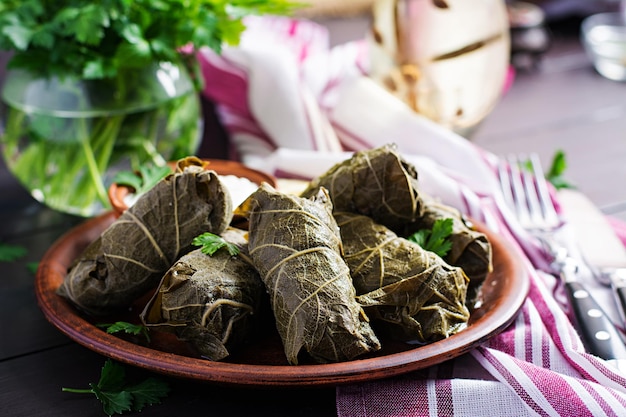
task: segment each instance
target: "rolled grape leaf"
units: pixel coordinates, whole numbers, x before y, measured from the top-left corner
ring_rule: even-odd
[[[278,192],[265,183],[249,198],[250,216],[249,247],[255,266],[260,273],[268,292],[278,331],[282,340],[286,357],[290,364],[298,364],[298,357],[303,349],[315,360],[320,363],[350,360],[362,354],[378,350],[381,346],[361,307],[355,300],[355,291],[346,265],[341,256],[342,245],[338,227],[332,215],[332,206],[326,190],[322,189],[313,199],[306,199]]]
[[[376,223],[369,217],[352,213],[335,213],[335,217],[340,228],[342,240],[344,244],[344,258],[350,269],[359,302],[363,306],[373,322],[384,322],[384,326],[374,327],[383,329],[396,339],[426,343],[446,338],[466,327],[470,315],[465,303],[468,279],[461,268],[450,266],[434,253],[423,249],[415,243],[400,237],[384,226]]]
[[[340,212],[344,211],[356,213],[368,216],[400,234],[405,230],[407,223],[414,223],[422,214],[423,208],[417,185],[418,175],[413,165],[405,161],[399,154],[394,145],[387,145],[375,149],[357,152],[349,159],[335,165],[324,174],[313,180],[300,196],[305,197],[310,197],[315,195],[320,187],[325,187],[330,194],[334,210]]]
[[[204,232],[221,233],[226,229],[232,218],[232,203],[229,193],[221,184],[215,172],[203,170],[193,158],[177,172],[166,177],[139,198],[136,203],[125,212],[94,241],[72,265],[57,293],[68,299],[80,309],[94,315],[105,315],[127,307],[138,297],[157,285],[164,274],[181,255],[191,250],[193,238]]]
[[[181,257],[165,274],[156,292],[145,308],[140,317],[147,327],[174,333],[181,339],[192,343],[204,357],[216,361],[224,359],[235,349],[252,338],[260,313],[265,289],[260,277],[253,265],[247,250],[247,241],[244,237],[244,231],[230,228],[222,236],[225,240],[236,245],[240,251],[238,255],[232,257],[226,249],[220,249],[212,255],[208,255],[197,249]]]
[[[451,250],[442,258],[451,265],[461,267],[470,280],[467,297],[467,305],[471,308],[475,305],[482,285],[487,276],[493,270],[491,245],[486,235],[478,231],[457,209],[438,202],[433,198],[423,194],[424,208],[424,213],[415,226],[415,230],[423,229],[431,229],[437,220],[449,218],[453,220],[453,232],[448,238],[451,243]]]

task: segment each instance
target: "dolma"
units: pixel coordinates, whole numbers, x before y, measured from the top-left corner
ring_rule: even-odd
[[[348,268],[342,258],[342,245],[338,227],[332,215],[332,206],[326,190],[322,189],[311,200],[281,193],[264,183],[249,199],[250,210],[249,247],[254,263],[262,278],[268,292],[278,331],[282,340],[286,357],[290,364],[298,364],[300,352],[304,350],[316,361],[322,363],[350,360],[362,354],[378,350],[381,346],[361,307],[355,300],[355,291],[351,281]]]
[[[426,343],[446,338],[466,327],[470,315],[465,303],[468,279],[461,268],[450,266],[434,253],[421,248],[418,244],[397,236],[393,231],[375,222],[369,217],[352,213],[335,213],[335,217],[340,228],[344,249],[344,258],[350,269],[359,302],[373,321],[383,321],[385,330],[396,339]]]
[[[492,259],[492,250],[491,245],[486,235],[476,230],[474,226],[455,208],[440,203],[430,196],[422,194],[424,205],[424,213],[415,225],[415,230],[424,229],[431,229],[437,220],[449,218],[453,219],[453,230],[448,239],[451,243],[451,250],[442,258],[451,265],[461,267],[470,280],[467,297],[467,305],[471,310],[478,299],[480,289],[484,281],[493,268]]]
[[[422,215],[423,209],[418,186],[418,175],[415,167],[402,158],[394,145],[387,145],[374,149],[357,152],[350,158],[335,165],[322,175],[314,179],[302,193],[301,197],[310,197],[316,194],[319,188],[323,187],[328,190],[335,211],[341,212],[346,211],[366,215],[400,234],[404,231],[407,224],[412,224]]]
[[[181,255],[193,249],[191,245],[193,238],[204,232],[221,233],[227,228],[233,216],[232,203],[227,189],[223,187],[214,171],[204,171],[198,158],[190,158],[180,163],[178,170],[163,179],[143,195],[93,242],[85,250],[72,265],[57,292],[82,310],[93,315],[105,315],[129,307],[134,300],[156,286],[164,274]]]
[[[174,333],[182,340],[190,342],[205,358],[216,361],[224,359],[236,348],[253,338],[255,329],[261,314],[261,308],[265,291],[264,285],[249,256],[247,249],[247,241],[242,230],[230,228],[222,236],[226,241],[236,245],[239,249],[239,254],[233,256],[225,249],[219,250],[212,255],[205,254],[199,248],[181,257],[165,274],[154,295],[145,308],[140,317],[147,327]]]

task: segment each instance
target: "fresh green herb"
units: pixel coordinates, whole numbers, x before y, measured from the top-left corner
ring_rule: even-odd
[[[171,172],[171,169],[167,166],[160,166],[148,164],[139,166],[139,172],[127,171],[118,172],[115,176],[113,180],[117,184],[130,186],[135,189],[135,194],[139,195],[144,193],[153,187],[163,178]]]
[[[422,229],[407,238],[420,245],[424,249],[433,252],[442,257],[443,257],[448,253],[451,248],[452,244],[447,238],[452,234],[453,228],[453,221],[451,218],[439,219],[434,222],[432,230]]]
[[[27,249],[21,246],[17,245],[12,245],[0,242],[0,262],[11,262],[16,261],[24,257],[27,253]],[[29,272],[35,274],[38,268],[39,262],[29,262],[25,264]]]
[[[210,233],[205,233],[196,237],[192,242],[193,245],[201,247],[201,252],[210,256],[211,256],[219,250],[224,248],[228,251],[231,256],[236,256],[239,252],[239,248],[235,245],[227,241],[220,236]]]
[[[575,186],[564,178],[564,173],[567,167],[567,164],[564,151],[559,150],[554,154],[551,165],[549,169],[546,174],[546,179],[551,182],[556,189],[571,188],[575,188]]]
[[[97,327],[105,329],[107,333],[112,334],[119,332],[124,332],[128,334],[139,335],[143,335],[149,343],[150,339],[148,330],[145,326],[121,321],[118,321],[114,323],[105,323],[97,324]]]
[[[26,265],[27,270],[31,273],[34,274],[36,273],[39,266],[39,262],[28,262]]]
[[[567,167],[567,164],[564,151],[560,150],[557,150],[554,155],[549,169],[544,174],[546,180],[552,184],[557,189],[570,188],[574,188],[576,187],[564,178],[564,173]],[[520,166],[524,169],[532,173],[533,171],[533,167],[531,161],[527,160]]]
[[[169,387],[167,383],[155,378],[149,378],[135,384],[130,384],[125,381],[126,378],[124,366],[107,359],[102,369],[100,378],[97,384],[90,383],[90,389],[61,388],[63,392],[93,394],[102,402],[104,412],[110,416],[114,414],[121,414],[127,411],[140,411],[146,406],[160,403],[162,398],[166,397],[169,392]]]
[[[11,262],[19,259],[23,257],[27,254],[27,250],[21,246],[8,244],[0,242],[0,262]]]
[[[100,2],[68,0],[3,0],[0,4],[0,49],[15,52],[10,65],[45,75],[70,75],[94,79],[114,77],[122,70],[142,67],[151,62],[176,61],[182,46],[194,49],[207,46],[219,52],[224,44],[237,44],[244,29],[243,18],[249,15],[278,14],[288,14],[301,5],[284,0],[112,0]]]

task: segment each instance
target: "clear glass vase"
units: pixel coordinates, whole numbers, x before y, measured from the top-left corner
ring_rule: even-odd
[[[169,160],[175,160],[196,153],[201,137],[202,119],[199,98],[192,81],[184,66],[171,63],[156,63],[145,68],[126,72],[113,79],[97,80],[86,80],[69,77],[57,78],[39,78],[26,71],[8,71],[2,94],[2,134],[0,140],[3,156],[10,171],[30,192],[34,198],[52,208],[64,212],[87,217],[97,214],[109,208],[107,190],[115,173],[120,170],[137,169],[140,164],[164,165]]]
[[[507,10],[505,0],[376,0],[372,9],[372,25],[368,40],[370,55],[370,76],[403,101],[415,111],[459,133],[467,136],[491,111],[501,96],[505,83],[510,60],[510,40]]]

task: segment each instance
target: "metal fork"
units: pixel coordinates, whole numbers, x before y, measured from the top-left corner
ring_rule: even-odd
[[[505,202],[514,212],[521,226],[537,239],[552,257],[552,271],[547,271],[563,279],[570,304],[575,316],[577,327],[584,344],[589,352],[607,360],[626,360],[626,347],[619,333],[604,311],[579,280],[582,258],[577,255],[571,241],[567,243],[567,237],[563,232],[567,226],[558,215],[551,198],[540,160],[537,154],[527,155],[512,155],[500,161],[498,168],[498,176]],[[618,367],[626,366],[626,362],[618,363]]]
[[[507,205],[514,210],[521,226],[537,237],[543,239],[548,237],[562,225],[552,202],[541,165],[537,155],[532,154],[527,157],[523,155],[510,155],[505,163],[501,163],[498,168],[498,174],[503,194]]]

